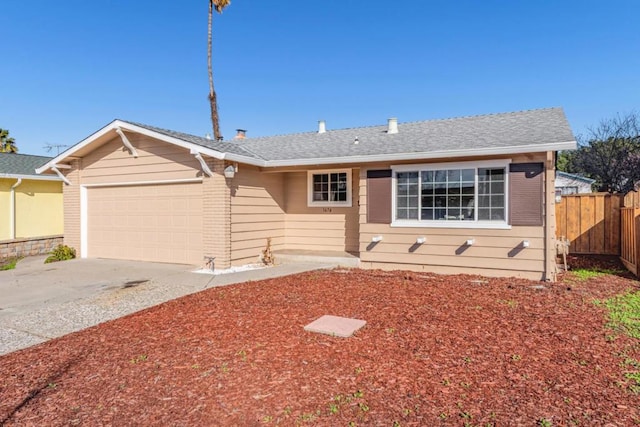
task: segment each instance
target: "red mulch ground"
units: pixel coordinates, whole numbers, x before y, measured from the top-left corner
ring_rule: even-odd
[[[21,351],[0,357],[0,424],[13,425],[339,425],[428,426],[451,425],[551,425],[555,426],[588,425],[628,426],[640,422],[640,396],[628,390],[621,351],[640,359],[638,343],[606,327],[605,310],[593,302],[640,286],[627,275],[608,275],[582,282],[567,274],[562,282],[535,289],[541,283],[515,279],[488,279],[465,275],[451,276],[398,272],[334,270],[211,289]],[[303,326],[325,314],[366,319],[367,325],[352,338],[336,338],[303,331]],[[573,259],[572,265],[600,263],[607,268],[623,269],[617,261]]]

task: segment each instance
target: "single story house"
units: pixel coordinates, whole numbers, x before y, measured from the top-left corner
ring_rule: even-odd
[[[46,162],[50,161],[52,157],[48,157],[11,153],[0,153],[0,241],[58,235],[63,235],[63,198],[62,179],[56,175],[46,174],[36,174],[35,168]]]
[[[247,139],[242,130],[234,140],[220,141],[117,119],[38,168],[39,173],[53,171],[64,180],[65,243],[77,249],[80,256],[201,264],[206,257],[215,257],[216,269],[256,262],[270,237],[273,250],[350,252],[359,256],[361,268],[403,269],[444,273],[472,273],[554,280],[556,267],[554,205],[555,152],[577,147],[564,113],[560,107],[509,113],[403,123],[391,118],[386,125],[335,130],[328,130],[324,121],[312,132]]]
[[[555,184],[556,194],[563,195],[590,193],[592,192],[592,186],[595,182],[595,180],[578,175],[560,171],[556,171],[556,180]]]

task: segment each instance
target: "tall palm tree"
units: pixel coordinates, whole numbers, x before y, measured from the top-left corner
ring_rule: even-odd
[[[5,153],[17,153],[18,151],[14,138],[9,137],[9,131],[4,129],[0,129],[0,152]]]
[[[209,98],[211,110],[211,116],[214,138],[217,141],[222,140],[222,135],[220,134],[218,109],[217,104],[217,98],[214,87],[212,67],[212,32],[213,10],[221,14],[224,8],[226,8],[232,2],[229,0],[209,0],[208,27],[208,61],[209,93]]]

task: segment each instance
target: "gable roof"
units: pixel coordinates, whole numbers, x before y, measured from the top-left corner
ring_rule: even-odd
[[[116,120],[59,155],[37,171],[41,172],[73,155],[80,155],[95,142],[114,135],[116,129],[145,134],[154,138],[190,149],[194,153],[200,153],[211,157],[266,167],[358,163],[470,156],[493,155],[563,150],[576,148],[576,143],[562,108],[544,109],[437,120],[402,123],[398,124],[398,133],[387,133],[387,125],[333,130],[322,133],[312,132],[224,141],[216,141],[201,137],[138,123]]]
[[[398,124],[398,133],[387,134],[387,125],[326,131],[322,134],[315,132],[240,140],[240,146],[269,162],[292,165],[314,163],[321,159],[336,162],[353,163],[367,161],[470,156],[555,150],[576,148],[574,138],[562,109],[552,108],[508,113],[403,123]],[[565,148],[556,148],[559,144]]]
[[[38,175],[35,169],[53,159],[50,157],[12,153],[0,153],[0,178],[30,179],[60,181],[60,177],[49,175]]]

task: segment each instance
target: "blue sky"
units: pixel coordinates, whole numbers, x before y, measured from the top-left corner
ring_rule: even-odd
[[[328,129],[384,124],[389,116],[403,122],[559,106],[564,108],[575,135],[606,118],[640,109],[640,33],[637,29],[640,0],[541,0],[537,1],[477,0],[402,0],[282,1],[234,0],[222,15],[214,16],[214,72],[223,136],[231,140],[237,127],[247,129],[249,137],[317,130],[317,120],[326,120]],[[203,136],[210,132],[206,52],[207,1],[154,0],[52,1],[1,1],[0,128],[9,129],[22,153],[48,155],[45,144],[75,144],[116,118],[144,123]]]

